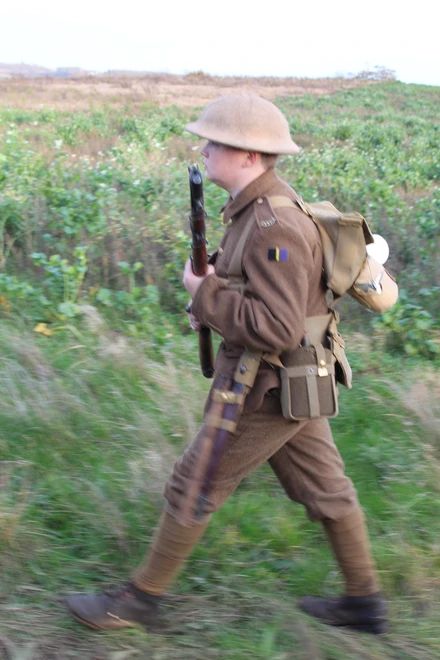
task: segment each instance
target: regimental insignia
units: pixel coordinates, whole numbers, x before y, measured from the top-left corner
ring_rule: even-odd
[[[261,222],[261,227],[263,228],[267,228],[273,226],[276,222],[276,218],[272,216],[270,218]]]
[[[278,248],[269,248],[268,251],[268,260],[271,261],[287,261],[288,259],[288,249],[284,248],[280,248],[276,247]]]

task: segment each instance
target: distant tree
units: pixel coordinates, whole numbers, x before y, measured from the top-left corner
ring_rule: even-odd
[[[356,74],[350,74],[350,77],[356,78],[361,80],[384,81],[396,81],[396,73],[395,71],[383,66],[374,66],[372,70],[363,70]]]

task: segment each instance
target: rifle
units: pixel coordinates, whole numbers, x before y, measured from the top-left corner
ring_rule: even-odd
[[[206,215],[204,208],[203,185],[202,175],[197,164],[193,166],[188,166],[191,201],[191,214],[189,218],[192,237],[192,269],[194,274],[198,276],[204,276],[207,270],[207,256],[206,245],[207,243],[205,235],[206,227],[205,221]],[[209,327],[202,327],[199,332],[199,356],[202,373],[207,378],[212,378],[214,373],[214,358],[211,331]]]

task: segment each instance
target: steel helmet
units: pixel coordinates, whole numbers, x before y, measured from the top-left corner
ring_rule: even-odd
[[[247,93],[234,93],[217,98],[208,104],[197,121],[188,124],[185,128],[190,132],[202,138],[239,149],[267,154],[294,154],[299,152],[300,148],[291,140],[288,122],[282,112],[271,102],[255,94]]]

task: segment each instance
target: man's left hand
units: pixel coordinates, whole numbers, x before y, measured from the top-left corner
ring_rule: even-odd
[[[182,282],[185,288],[193,299],[206,276],[210,275],[215,273],[215,269],[213,265],[209,264],[207,266],[207,270],[205,276],[197,276],[193,274],[191,260],[188,260],[185,265]]]

